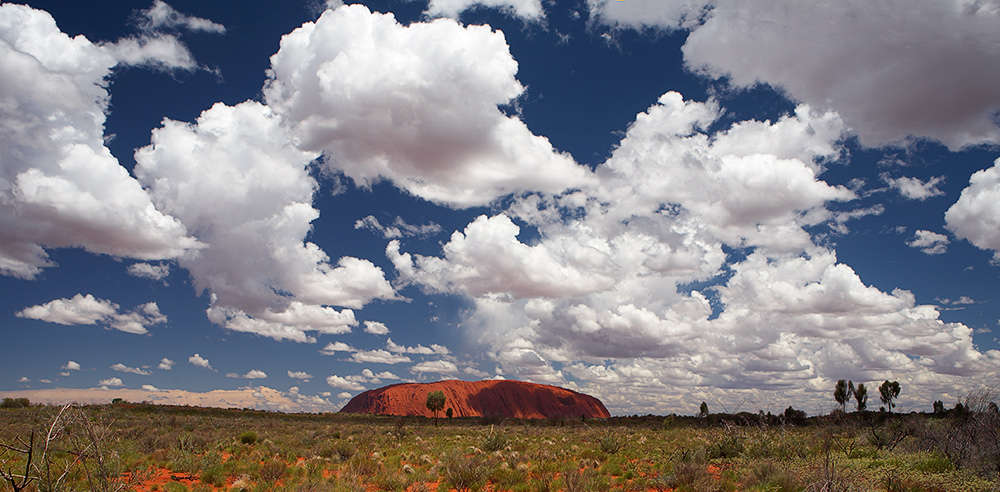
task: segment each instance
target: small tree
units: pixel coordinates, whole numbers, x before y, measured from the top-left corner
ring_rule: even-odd
[[[446,417],[449,419],[453,418],[454,413],[453,408],[449,407],[446,411]]]
[[[848,387],[848,382],[842,379],[837,382],[833,395],[835,400],[841,407],[841,412],[846,411],[846,403],[849,399],[850,395]]]
[[[703,401],[700,406],[699,412],[698,416],[703,418],[708,416],[709,414],[709,410],[706,402]]]
[[[857,405],[857,412],[863,412],[866,410],[867,398],[867,389],[863,383],[859,383],[854,390],[854,397],[856,401]]]
[[[933,413],[938,415],[946,413],[945,412],[945,411],[943,403],[941,400],[936,400],[938,401],[933,402]]]
[[[442,391],[435,391],[429,393],[426,400],[426,407],[433,412],[436,426],[437,424],[437,412],[443,409],[446,401],[446,397]]]
[[[893,400],[897,399],[900,392],[900,386],[898,381],[890,382],[886,379],[879,388],[880,398],[883,403],[885,403],[890,414],[895,404]]]

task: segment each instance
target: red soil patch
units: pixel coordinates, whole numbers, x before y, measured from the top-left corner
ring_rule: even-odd
[[[139,492],[151,492],[156,485],[159,490],[162,490],[164,485],[169,482],[178,482],[190,486],[199,481],[198,477],[182,473],[177,473],[165,468],[156,468],[150,470],[150,476],[141,483],[135,486],[132,490]]]
[[[508,418],[533,419],[556,417],[567,417],[608,418],[610,414],[600,400],[585,394],[554,386],[507,380],[487,380],[475,382],[453,380],[430,383],[403,383],[363,392],[352,399],[341,411],[351,413],[366,413],[386,415],[420,415],[429,417],[434,415],[426,406],[427,394],[434,391],[442,391],[446,398],[445,408],[452,408],[456,417],[502,416]],[[443,411],[437,414],[443,416]]]

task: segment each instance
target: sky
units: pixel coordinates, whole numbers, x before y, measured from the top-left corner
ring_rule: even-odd
[[[398,382],[502,378],[557,385],[599,397],[614,415],[696,413],[704,400],[712,411],[782,412],[789,405],[813,415],[831,412],[837,379],[869,386],[868,409],[878,409],[881,381],[900,381],[899,411],[929,411],[934,400],[952,406],[971,391],[998,387],[1000,306],[1000,0],[815,1],[771,0],[492,0],[239,2],[71,2],[0,2],[0,395],[47,403],[137,401],[313,412],[335,411],[360,392]]]

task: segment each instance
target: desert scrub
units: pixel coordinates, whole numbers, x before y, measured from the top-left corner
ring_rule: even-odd
[[[594,439],[597,444],[598,449],[602,452],[608,454],[614,454],[620,451],[625,446],[626,442],[620,433],[615,431],[604,431],[597,434]]]
[[[238,434],[238,440],[242,443],[247,445],[251,445],[255,444],[258,440],[258,434],[254,431],[246,431]]]
[[[459,491],[478,489],[485,485],[491,473],[490,463],[484,456],[477,454],[466,456],[459,451],[449,456],[442,462],[443,466],[441,472],[443,480]]]

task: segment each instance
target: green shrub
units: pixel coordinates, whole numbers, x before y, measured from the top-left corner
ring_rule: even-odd
[[[255,444],[258,440],[258,434],[253,431],[246,431],[238,435],[238,440],[244,444],[251,445]]]

